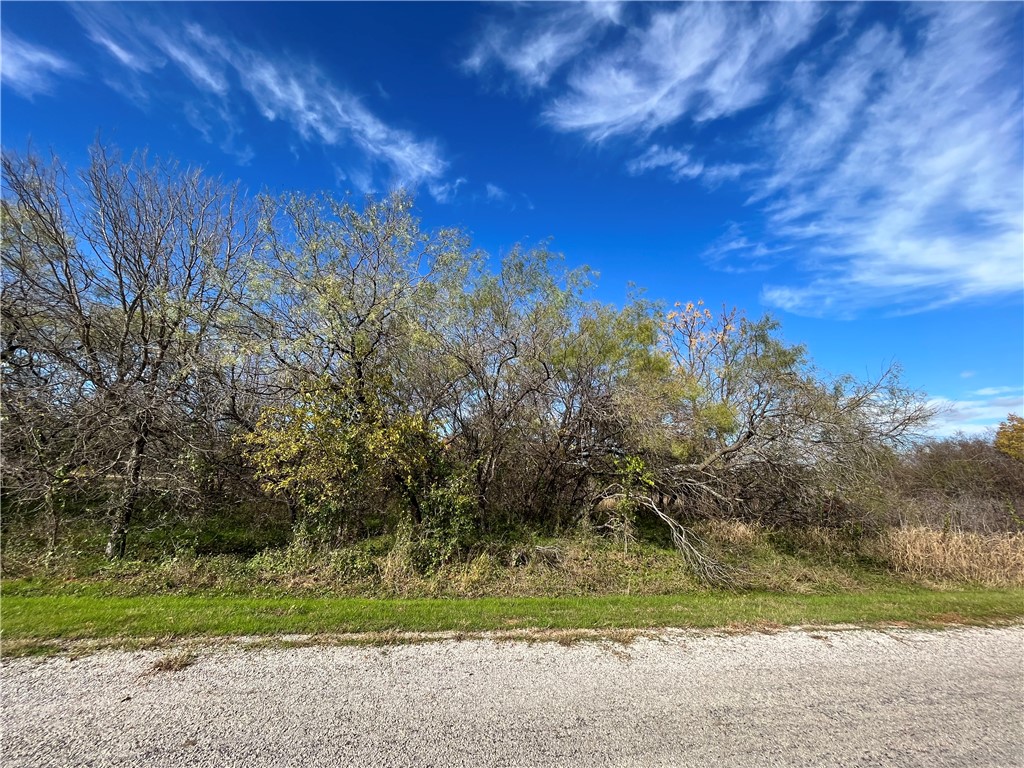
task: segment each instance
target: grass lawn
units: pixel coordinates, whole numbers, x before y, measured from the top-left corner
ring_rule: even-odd
[[[415,632],[476,632],[530,628],[545,629],[639,629],[663,627],[701,628],[847,624],[870,626],[892,624],[927,627],[955,624],[1004,624],[1024,621],[1024,590],[971,589],[948,591],[909,588],[823,595],[801,595],[759,592],[701,592],[672,596],[609,596],[546,598],[414,599],[320,598],[257,598],[217,595],[113,597],[100,594],[4,596],[0,607],[4,655],[59,650],[60,640],[100,640],[129,645],[138,640],[253,635]]]

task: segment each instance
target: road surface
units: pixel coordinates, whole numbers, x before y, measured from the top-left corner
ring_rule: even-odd
[[[920,631],[786,631],[773,634],[730,634],[671,631],[622,644],[603,640],[575,643],[456,640],[382,647],[351,646],[245,649],[236,645],[198,648],[192,664],[176,671],[154,671],[154,664],[181,651],[103,652],[81,658],[15,659],[3,663],[2,766],[247,766],[721,766],[1024,766],[1024,628]]]

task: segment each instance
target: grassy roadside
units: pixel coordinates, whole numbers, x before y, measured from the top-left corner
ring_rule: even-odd
[[[5,596],[0,604],[4,656],[59,650],[59,641],[78,640],[140,640],[253,635],[415,632],[478,632],[527,628],[550,629],[640,629],[660,627],[696,628],[850,624],[862,626],[897,625],[931,627],[958,624],[1006,624],[1024,620],[1024,590],[974,589],[951,591],[911,588],[821,595],[707,592],[669,596],[593,596],[574,598],[383,599],[347,598],[253,598],[217,595],[113,597],[91,594],[73,595]]]

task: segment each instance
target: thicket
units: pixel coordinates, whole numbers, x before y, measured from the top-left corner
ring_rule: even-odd
[[[895,366],[871,381],[824,374],[801,347],[784,342],[776,321],[688,302],[666,307],[637,296],[619,308],[592,299],[593,274],[570,268],[546,248],[514,248],[498,262],[475,250],[459,229],[422,230],[406,194],[366,199],[361,208],[330,195],[251,196],[200,172],[136,155],[126,160],[98,145],[87,168],[72,175],[56,160],[5,152],[2,163],[2,460],[5,551],[21,537],[35,536],[50,553],[95,540],[81,534],[103,524],[105,557],[230,552],[239,518],[251,520],[245,547],[325,552],[386,535],[406,548],[407,560],[424,573],[486,550],[485,543],[585,529],[628,546],[653,525],[685,556],[699,578],[725,579],[719,558],[694,533],[695,520],[742,520],[767,526],[846,528],[860,533],[898,523],[987,531],[1021,527],[1024,462],[982,440],[922,442],[916,438],[932,414],[920,395],[902,386]]]

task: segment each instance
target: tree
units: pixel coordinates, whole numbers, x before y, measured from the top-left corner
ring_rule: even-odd
[[[1024,461],[1024,418],[1011,413],[1004,422],[1001,422],[996,432],[994,444],[998,451],[1018,461]]]
[[[428,571],[465,552],[477,540],[479,532],[474,523],[475,500],[468,485],[468,473],[448,455],[436,425],[416,415],[393,416],[368,397],[357,398],[355,387],[339,388],[333,380],[304,386],[292,403],[266,408],[254,430],[242,438],[248,457],[267,492],[288,499],[298,540],[307,546],[334,546],[408,515],[412,524],[407,530],[402,522],[392,528],[393,532],[410,531],[410,551],[415,566]]]
[[[265,201],[264,217],[271,243],[261,279],[263,291],[253,308],[267,351],[292,381],[331,380],[353,388],[356,398],[388,392],[393,384],[392,363],[415,329],[421,308],[430,306],[441,285],[461,276],[466,244],[463,234],[454,228],[424,233],[412,213],[412,198],[398,191],[379,201],[368,197],[362,211],[330,196],[290,195],[279,201]]]
[[[968,530],[986,533],[1021,529],[1024,512],[1024,463],[999,450],[992,441],[980,436],[959,435],[916,442],[910,449],[902,452],[888,474],[887,485],[897,495],[890,506],[890,514],[894,522],[902,524],[927,525],[943,529]]]
[[[676,306],[664,319],[662,342],[671,358],[683,394],[664,420],[671,452],[647,459],[657,471],[658,484],[694,511],[704,509],[713,514],[736,512],[781,522],[787,519],[807,521],[851,500],[869,472],[885,451],[904,444],[932,415],[916,393],[900,385],[898,368],[891,367],[873,381],[860,382],[848,376],[828,378],[812,367],[802,347],[785,345],[778,337],[778,323],[767,317],[753,323],[735,310],[715,314],[699,303]]]
[[[69,436],[58,451],[20,455],[50,477],[65,475],[70,467],[90,475],[96,485],[119,485],[111,496],[111,527],[105,553],[111,558],[124,556],[128,529],[143,492],[145,478],[172,491],[188,473],[184,463],[209,449],[210,401],[201,393],[228,307],[237,300],[261,239],[256,208],[245,203],[236,189],[171,163],[150,163],[139,153],[126,161],[98,146],[92,148],[89,166],[76,181],[55,158],[49,165],[32,155],[3,154],[3,273],[17,289],[4,297],[4,420],[21,431],[19,447],[55,432]],[[170,470],[154,476],[158,461]]]
[[[544,439],[553,414],[546,407],[555,376],[552,353],[566,339],[579,310],[579,293],[587,276],[582,271],[558,276],[550,269],[555,256],[543,249],[527,251],[515,247],[505,258],[495,275],[481,269],[472,275],[464,291],[450,303],[446,314],[436,316],[430,324],[430,340],[450,386],[438,409],[453,448],[474,472],[481,524],[486,525],[494,515],[513,515],[506,489],[512,485],[519,510],[528,509],[532,499],[522,497],[528,487],[535,446]]]

